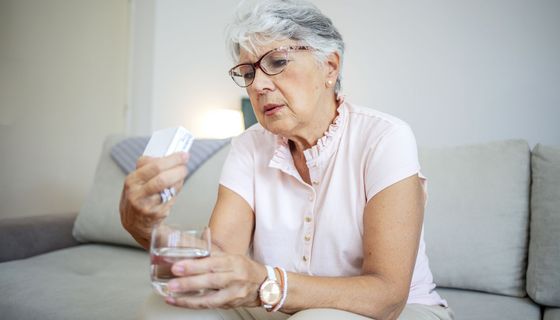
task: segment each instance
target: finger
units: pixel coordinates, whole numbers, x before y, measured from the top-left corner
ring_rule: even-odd
[[[138,192],[142,187],[142,186],[145,182],[138,175],[136,170],[127,175],[124,182],[123,192],[123,196],[128,199],[134,199],[139,197],[139,193]]]
[[[156,157],[144,156],[140,156],[137,160],[136,165],[136,169],[138,169],[144,166],[153,161],[155,161]]]
[[[137,159],[136,165],[136,169],[137,169],[144,166],[149,163],[158,159],[168,158],[169,157],[177,155],[181,155],[184,159],[184,163],[186,163],[187,162],[189,157],[189,153],[185,152],[177,152],[165,157],[162,157],[141,156]]]
[[[175,305],[195,309],[225,308],[224,309],[241,306],[245,295],[245,290],[237,286],[231,286],[220,290],[211,292],[211,293],[199,296],[184,296],[168,299],[167,301]]]
[[[184,179],[178,181],[171,187],[175,188],[176,193],[175,196],[176,196],[182,191],[184,184]],[[187,171],[187,176],[188,174],[188,169]]]
[[[221,256],[213,256],[202,259],[187,259],[176,262],[172,267],[172,272],[179,276],[183,275],[188,276],[211,273],[230,272],[234,269],[235,261],[235,256],[227,255]]]
[[[168,188],[173,189],[174,189],[174,194],[172,198],[175,199],[179,194],[182,190],[184,185],[184,179],[181,179],[175,183]],[[188,176],[188,171],[187,174]]]
[[[168,209],[176,202],[177,196],[182,188],[182,182],[173,185],[172,188],[175,188],[175,196],[172,196],[168,201],[164,203],[162,198],[161,191],[144,197],[141,201],[142,201],[143,206],[153,208],[147,211],[152,212],[158,212],[163,210]]]
[[[188,172],[186,166],[180,165],[169,169],[165,170],[152,178],[143,185],[142,189],[143,195],[147,196],[155,194],[158,194],[166,189],[171,187],[183,181],[186,176]]]
[[[127,198],[142,198],[146,196],[145,193],[141,192],[142,187],[149,179],[146,178],[151,174],[147,171],[153,172],[158,171],[153,168],[144,167],[144,168],[138,169],[132,172],[126,177],[125,182],[125,190],[127,193]],[[152,163],[152,167],[156,165],[153,162],[157,160],[157,158],[149,157],[142,157],[140,162]],[[174,186],[176,189],[176,191],[180,191],[184,182],[184,177],[182,181],[178,181]],[[180,164],[178,167],[187,167]],[[154,196],[153,199],[157,201],[157,197]],[[188,171],[185,173],[188,174]],[[187,156],[188,159],[188,153]]]
[[[179,152],[168,156],[159,158],[147,157],[142,157],[138,160],[137,165],[138,169],[136,171],[139,177],[145,181],[149,180],[160,173],[171,168],[179,166],[183,166],[187,163],[189,155],[183,152]]]
[[[232,273],[226,272],[228,273],[211,273],[203,274],[192,276],[187,277],[175,278],[169,281],[168,286],[169,291],[176,293],[196,291],[203,289],[222,289],[228,286],[231,282],[236,281]]]
[[[149,195],[137,200],[134,205],[137,211],[141,213],[146,216],[145,220],[159,221],[167,217],[171,208],[177,200],[176,196],[171,197],[170,201],[164,202],[160,193]],[[182,182],[179,182],[172,187],[180,189],[174,193],[177,195],[182,188]]]

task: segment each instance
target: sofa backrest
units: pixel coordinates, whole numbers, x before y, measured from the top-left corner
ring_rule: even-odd
[[[486,144],[432,149],[428,148],[420,148],[420,161],[424,175],[428,177],[428,202],[425,214],[425,239],[432,272],[437,285],[446,287],[477,290],[520,297],[526,295],[525,286],[525,274],[527,258],[529,227],[530,167],[530,149],[525,141],[514,140]]]

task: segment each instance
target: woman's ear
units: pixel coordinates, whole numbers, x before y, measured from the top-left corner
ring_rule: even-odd
[[[338,52],[333,52],[327,56],[325,63],[326,69],[325,67],[326,73],[325,75],[326,79],[326,83],[336,83],[340,70],[340,57]]]

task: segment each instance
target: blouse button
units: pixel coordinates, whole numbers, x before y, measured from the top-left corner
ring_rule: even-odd
[[[304,218],[305,222],[310,223],[312,220],[313,219],[309,216],[307,216]]]
[[[308,260],[309,259],[305,256],[302,257],[302,258],[304,262],[307,262]]]
[[[306,235],[304,238],[305,241],[310,241],[311,240],[311,236],[310,235]]]
[[[319,181],[317,180],[313,180],[312,183],[314,185],[318,185],[319,183]]]

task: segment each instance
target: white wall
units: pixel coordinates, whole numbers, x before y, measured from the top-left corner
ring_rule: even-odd
[[[155,13],[156,9],[155,0],[142,0],[138,1],[130,1],[131,7],[130,40],[131,48],[128,75],[129,73],[129,95],[130,107],[127,113],[127,133],[131,135],[148,135],[152,132],[153,108],[153,91],[154,53]]]
[[[452,145],[512,138],[526,139],[532,144],[539,142],[560,145],[560,130],[557,124],[560,119],[560,1],[552,0],[489,0],[453,1],[356,0],[352,1],[314,0],[316,4],[335,22],[345,39],[347,46],[343,86],[349,100],[399,116],[411,124],[421,145]],[[201,116],[206,110],[219,107],[239,108],[239,99],[244,93],[231,82],[226,73],[231,64],[224,47],[223,28],[238,0],[217,0],[197,1],[168,0],[156,2],[152,97],[153,117],[150,129],[182,124],[197,132]]]
[[[421,145],[450,145],[511,138],[523,138],[533,144],[539,142],[560,145],[560,1],[542,0],[401,1],[352,1],[352,10],[347,10],[338,0],[316,1],[340,28],[348,44],[345,89],[351,100],[381,109],[405,119],[412,125]]]
[[[124,133],[124,117],[127,89],[128,31],[128,0],[40,0],[0,0],[0,217],[21,216],[78,211],[90,186],[101,148],[102,140],[108,133]]]
[[[196,134],[204,131],[200,126],[203,122],[205,112],[218,108],[240,108],[240,96],[244,91],[234,85],[227,72],[231,66],[231,60],[225,49],[224,31],[226,23],[238,1],[225,0],[191,1],[176,0],[156,1],[153,100],[153,128],[160,128],[180,124],[184,125]]]

